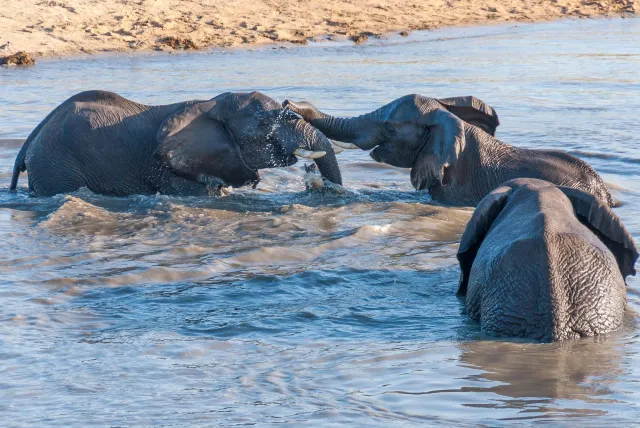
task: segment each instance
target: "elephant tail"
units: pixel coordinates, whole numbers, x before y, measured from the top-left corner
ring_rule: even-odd
[[[10,191],[15,191],[16,189],[20,173],[26,171],[26,165],[25,161],[26,155],[30,144],[30,139],[28,139],[23,145],[21,149],[18,154],[14,164],[13,173],[10,186]]]
[[[16,189],[20,173],[26,171],[27,168],[26,163],[26,157],[31,143],[37,137],[44,126],[56,113],[65,107],[69,103],[64,102],[47,115],[43,121],[33,130],[24,143],[17,156],[14,166],[10,187],[10,191],[15,191]]]

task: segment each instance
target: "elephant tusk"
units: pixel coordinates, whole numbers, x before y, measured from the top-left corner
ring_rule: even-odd
[[[350,143],[346,143],[333,140],[332,139],[332,144],[344,149],[360,149],[357,145]]]
[[[338,154],[344,151],[344,149],[338,146],[336,146],[332,144],[332,148],[334,152],[334,154]]]
[[[293,153],[294,155],[305,158],[314,159],[320,158],[326,155],[326,151],[311,151],[303,149],[297,148]]]

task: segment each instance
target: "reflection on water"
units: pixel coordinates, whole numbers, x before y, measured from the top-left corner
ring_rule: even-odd
[[[474,94],[493,105],[501,116],[500,138],[517,146],[562,148],[589,161],[603,176],[623,204],[617,211],[637,241],[640,237],[639,145],[633,112],[640,108],[639,20],[605,20],[445,31],[414,35],[412,40],[355,47],[326,45],[302,49],[46,61],[31,69],[0,69],[0,104],[0,327],[0,420],[3,426],[169,425],[328,424],[387,425],[395,423],[444,425],[549,422],[555,424],[633,425],[638,419],[640,337],[633,314],[640,308],[637,278],[629,279],[629,318],[623,330],[605,337],[555,344],[493,340],[463,315],[463,302],[454,296],[459,275],[454,252],[471,210],[430,205],[428,195],[412,190],[407,170],[373,163],[364,152],[340,153],[345,193],[306,193],[302,165],[264,172],[259,189],[239,189],[225,198],[185,198],[160,196],[106,197],[84,191],[47,198],[28,197],[24,175],[17,194],[7,192],[14,159],[23,139],[52,108],[77,91],[100,88],[116,91],[137,101],[159,103],[214,96],[226,90],[260,90],[276,98],[309,99],[333,114],[348,115],[365,112],[412,91],[439,97]]]
[[[461,388],[466,392],[491,393],[501,396],[492,403],[470,404],[476,407],[527,410],[512,419],[540,418],[539,414],[548,412],[556,416],[600,416],[608,413],[597,404],[604,406],[622,404],[612,397],[614,391],[609,386],[615,386],[616,380],[627,375],[621,367],[621,346],[609,338],[598,338],[555,344],[536,344],[527,346],[505,342],[465,342],[460,345],[461,352],[460,361],[468,367],[478,369],[483,373],[477,377],[487,380],[490,386]],[[584,408],[577,407],[568,409],[556,406],[562,400],[574,400],[584,403]],[[534,413],[528,418],[525,413]]]

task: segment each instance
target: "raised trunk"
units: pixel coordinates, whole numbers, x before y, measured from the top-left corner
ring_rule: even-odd
[[[361,135],[363,131],[363,127],[358,125],[357,118],[344,118],[325,115],[322,117],[313,119],[308,122],[323,133],[327,137],[334,140],[355,144],[364,149],[368,149],[371,147],[363,147],[358,144],[362,139]]]
[[[356,117],[350,118],[343,118],[331,116],[319,111],[312,104],[305,102],[299,102],[285,101],[284,106],[303,117],[309,123],[319,130],[327,137],[334,140],[356,144],[363,150],[369,150],[380,143],[376,137],[380,134],[380,129],[381,123],[378,119],[381,114],[380,109],[370,113]]]

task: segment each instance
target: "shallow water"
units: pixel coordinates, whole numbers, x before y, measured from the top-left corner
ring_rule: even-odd
[[[543,422],[568,425],[636,424],[640,417],[640,339],[634,313],[640,309],[639,279],[628,279],[629,314],[624,329],[607,336],[556,344],[540,344],[488,338],[463,315],[463,302],[454,296],[458,281],[457,243],[472,210],[430,206],[428,194],[412,191],[408,171],[376,164],[363,152],[339,154],[346,190],[343,195],[304,192],[302,165],[265,172],[258,190],[242,189],[225,198],[105,197],[85,191],[48,198],[29,198],[24,175],[17,194],[7,193],[11,169],[22,140],[52,108],[79,90],[110,89],[142,103],[165,103],[213,96],[228,90],[260,90],[278,99],[308,99],[332,114],[351,115],[366,112],[409,92],[439,97],[474,94],[496,108],[501,118],[498,138],[517,146],[564,149],[587,160],[601,173],[623,205],[615,210],[640,242],[640,162],[637,117],[640,106],[640,19],[587,21],[438,31],[359,46],[326,44],[305,48],[43,61],[32,69],[0,69],[0,426],[72,426],[117,425],[194,426],[289,424],[387,426],[391,424],[500,424]]]

